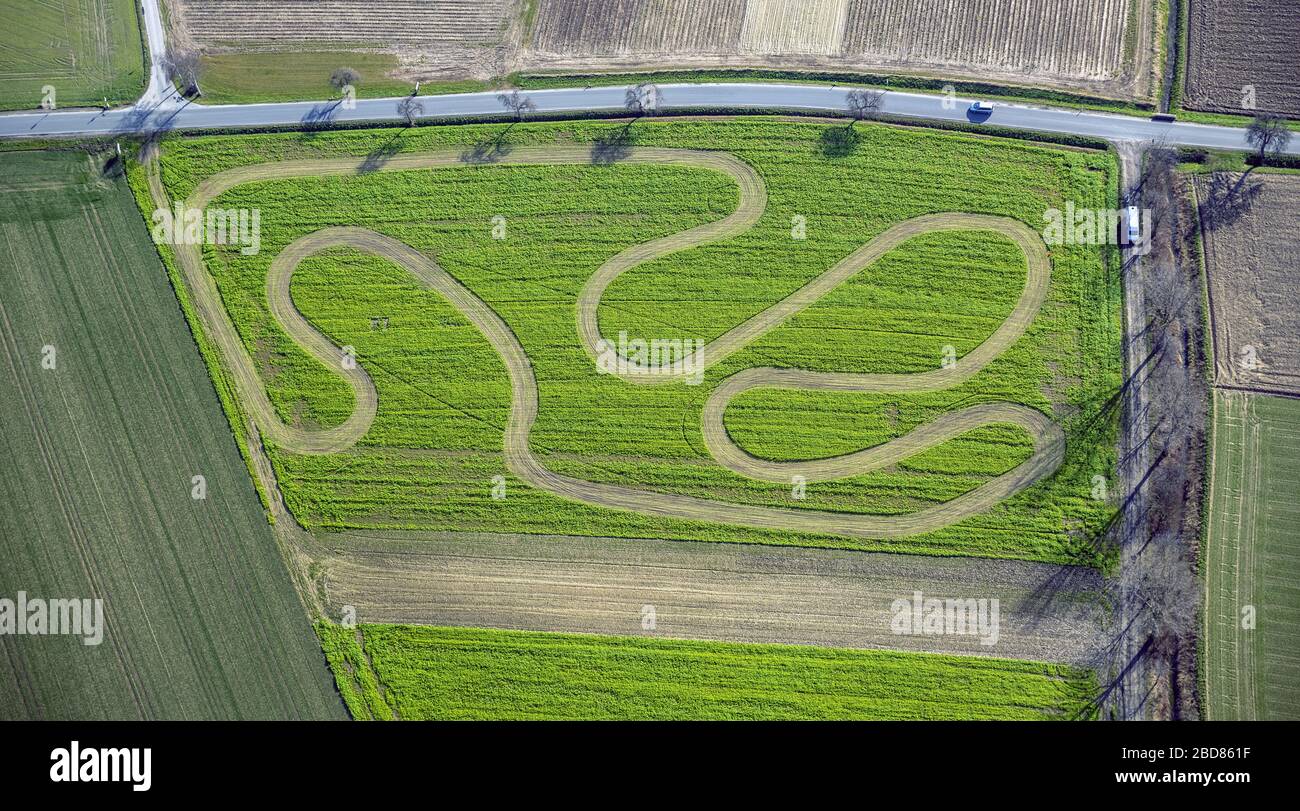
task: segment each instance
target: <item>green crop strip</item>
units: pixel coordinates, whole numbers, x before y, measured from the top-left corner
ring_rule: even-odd
[[[1070,719],[1088,717],[1095,683],[1091,673],[1065,666],[987,658],[766,644],[760,645],[659,639],[395,625],[363,625],[355,630],[321,622],[316,627],[355,718],[375,718],[354,682],[358,662],[370,661],[361,671],[382,683],[387,701],[378,711],[385,718],[390,704],[400,719],[454,719],[658,719],[866,719],[870,720],[943,719]]]

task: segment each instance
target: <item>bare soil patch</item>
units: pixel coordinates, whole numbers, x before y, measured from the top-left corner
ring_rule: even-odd
[[[1188,56],[1183,104],[1190,109],[1235,113],[1270,112],[1300,118],[1300,49],[1297,45],[1297,6],[1294,0],[1189,0],[1188,35]],[[1246,105],[1253,89],[1253,108]]]
[[[1300,394],[1300,246],[1300,233],[1295,226],[1300,217],[1300,175],[1254,173],[1246,182],[1263,186],[1250,208],[1236,220],[1205,232],[1205,244],[1216,384],[1279,393]],[[1204,203],[1208,183],[1200,176],[1196,182],[1199,199]]]
[[[329,614],[336,616],[342,605],[354,605],[360,622],[423,624],[865,648],[878,648],[992,656],[1087,665],[1095,658],[1101,630],[1100,574],[1089,568],[1023,562],[644,540],[492,534],[351,532],[317,537],[327,548],[318,559]],[[996,643],[986,646],[974,635],[899,635],[891,630],[894,600],[912,600],[918,590],[927,598],[998,599],[1000,629]]]
[[[883,71],[1058,87],[1118,98],[1146,99],[1154,92],[1156,71],[1150,60],[1135,55],[1153,53],[1156,29],[1150,0],[933,0],[619,0],[539,0],[536,24],[521,56],[521,69],[660,69],[668,67],[771,67]]]
[[[173,40],[209,53],[271,52],[304,50],[367,51],[397,54],[404,70],[435,76],[487,78],[508,62],[508,54],[518,36],[519,0],[247,0],[170,0]]]

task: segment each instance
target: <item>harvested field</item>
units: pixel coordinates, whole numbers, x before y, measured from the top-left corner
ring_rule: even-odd
[[[0,595],[12,601],[20,590],[35,598],[103,599],[103,643],[87,647],[79,637],[0,634],[0,719],[323,719],[344,717],[322,656],[165,272],[124,181],[98,179],[84,154],[20,152],[0,155],[0,393]],[[204,476],[205,498],[194,498],[195,475]],[[53,369],[44,366],[45,346],[53,347]]]
[[[740,42],[741,52],[778,55],[795,54],[827,55],[839,52],[845,33],[845,26],[850,0],[747,0]]]
[[[362,625],[355,629],[322,623],[316,626],[354,718],[425,720],[476,719],[734,719],[881,719],[1065,719],[1091,717],[1095,681],[1091,673],[1070,667],[998,659],[776,645],[761,645],[391,625]]]
[[[501,0],[183,0],[179,5],[187,34],[198,44],[222,46],[264,46],[279,43],[329,42],[382,46],[390,44],[488,44],[500,41],[508,2]]]
[[[351,532],[321,536],[331,551],[318,561],[329,602],[328,616],[339,617],[343,605],[355,606],[357,617],[370,623],[476,627],[759,643],[786,643],[843,648],[882,648],[1089,665],[1095,663],[1101,642],[1100,574],[1094,569],[1022,562],[875,554],[836,550],[778,548],[629,539],[480,534]],[[899,635],[890,630],[893,600],[911,598],[917,590],[929,598],[998,599],[1001,627],[996,641],[973,635]],[[643,628],[644,606],[654,607],[654,628]]]
[[[35,109],[42,103],[44,86],[54,87],[57,107],[99,105],[105,99],[112,104],[133,101],[140,95],[145,81],[144,58],[135,0],[0,0],[0,18],[6,23],[0,31],[0,110]]]
[[[737,50],[745,17],[746,0],[610,0],[603,2],[560,0],[540,0],[531,43],[536,52],[562,57],[584,55],[650,56],[660,54],[676,57],[693,54],[728,54]]]
[[[1300,118],[1300,47],[1297,43],[1297,33],[1300,28],[1300,9],[1294,0],[1189,0],[1188,49],[1182,104],[1189,109],[1252,115],[1260,111]],[[1242,103],[1253,88],[1253,109]]]
[[[1295,498],[1300,489],[1300,400],[1221,390],[1215,393],[1214,440],[1210,507],[1205,558],[1206,588],[1205,629],[1206,717],[1210,720],[1300,720],[1300,566],[1300,538],[1294,530],[1300,522],[1300,505]]]
[[[1120,98],[1145,99],[1152,94],[1157,70],[1151,59],[1132,56],[1153,53],[1156,27],[1150,0],[972,0],[960,3],[941,0],[716,0],[707,2],[632,0],[540,0],[536,23],[519,65],[524,69],[659,69],[671,67],[778,67],[874,70],[1066,88]]]
[[[726,67],[860,70],[1051,87],[1122,99],[1147,100],[1154,92],[1156,68],[1148,55],[1156,52],[1153,0],[972,0],[954,5],[950,0],[535,0],[535,4],[507,0],[418,2],[414,0],[299,2],[282,0],[176,0],[172,39],[199,47],[209,55],[281,51],[291,46],[341,53],[368,51],[395,56],[400,64],[387,79],[434,81],[501,78],[515,71],[583,71]],[[263,93],[248,95],[250,101],[276,96],[270,78]]]
[[[1213,336],[1216,384],[1271,392],[1300,394],[1300,247],[1300,175],[1255,172],[1247,182],[1262,184],[1260,195],[1241,218],[1206,231],[1204,239]],[[1204,202],[1207,188],[1206,176],[1196,177],[1198,196]]]
[[[989,69],[1000,72],[1020,72],[1031,84],[1049,77],[1095,81],[1114,80],[1124,70],[1125,32],[1132,0],[967,0],[958,3],[942,0],[851,0],[842,51],[846,59],[865,64],[875,60],[913,65],[922,68]]]

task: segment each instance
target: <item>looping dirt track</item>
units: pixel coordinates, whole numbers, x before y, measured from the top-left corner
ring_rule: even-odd
[[[878,516],[742,505],[581,480],[551,473],[531,454],[528,439],[538,408],[537,386],[530,361],[511,329],[485,302],[448,274],[433,260],[405,243],[364,228],[332,226],[302,237],[276,256],[268,273],[267,294],[272,314],[302,349],[345,378],[355,393],[356,407],[346,422],[326,430],[306,430],[280,421],[204,267],[198,245],[175,245],[181,270],[205,329],[219,346],[244,403],[266,439],[293,453],[328,454],[348,449],[367,432],[378,407],[377,391],[360,363],[348,368],[339,363],[341,351],[300,314],[290,298],[290,280],[301,260],[329,247],[344,246],[389,258],[444,298],[481,331],[506,365],[511,381],[512,407],[503,445],[509,471],[529,484],[572,500],[651,515],[780,530],[879,538],[904,536],[934,530],[980,513],[1056,471],[1064,456],[1064,433],[1041,412],[1013,403],[987,403],[953,412],[883,445],[836,457],[798,462],[773,462],[755,458],[734,443],[725,430],[722,417],[731,398],[757,387],[867,392],[919,392],[949,389],[976,374],[1024,333],[1047,295],[1051,261],[1039,236],[1018,220],[984,215],[950,213],[916,217],[893,226],[800,289],[686,357],[652,373],[630,361],[619,365],[621,378],[634,383],[676,382],[739,351],[911,237],[938,230],[987,230],[1009,236],[1026,254],[1028,271],[1024,291],[1010,315],[991,336],[952,367],[911,375],[828,373],[764,367],[749,368],[722,381],[708,398],[702,418],[706,445],[718,462],[743,476],[785,483],[799,475],[811,483],[859,475],[892,464],[975,428],[996,423],[1019,425],[1033,436],[1035,449],[1029,461],[955,499],[908,515]],[[604,263],[585,285],[576,307],[578,337],[593,359],[602,348],[597,312],[604,289],[626,270],[669,254],[739,234],[751,228],[762,216],[767,198],[765,183],[751,167],[728,154],[690,150],[637,148],[622,162],[687,166],[721,172],[737,182],[741,199],[735,211],[721,219],[627,249]],[[242,183],[316,175],[349,175],[362,170],[363,158],[342,158],[260,164],[228,170],[204,180],[185,205],[200,210],[221,193]],[[519,147],[495,165],[590,164],[591,150],[580,147]],[[459,150],[395,156],[380,171],[466,166]],[[154,164],[149,179],[155,206],[171,206]]]

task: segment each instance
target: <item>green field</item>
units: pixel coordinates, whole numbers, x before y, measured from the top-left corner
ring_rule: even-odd
[[[877,473],[808,486],[806,501],[792,502],[789,485],[756,482],[721,467],[705,450],[700,429],[701,405],[718,381],[749,366],[791,366],[824,371],[913,373],[938,367],[945,345],[962,355],[987,337],[1007,315],[1025,280],[1025,258],[1010,240],[988,232],[931,233],[915,238],[749,347],[709,370],[700,386],[634,386],[596,372],[574,334],[574,301],[597,265],[624,248],[721,217],[736,206],[738,190],[729,178],[695,168],[617,164],[606,166],[482,166],[259,181],[235,187],[213,202],[220,207],[260,207],[262,250],[252,257],[227,249],[204,249],[220,294],[283,419],[304,426],[338,425],[353,409],[352,393],[335,373],[300,351],[268,313],[264,283],[269,263],[287,243],[329,224],[362,225],[401,240],[430,255],[506,320],[533,363],[541,398],[530,446],[550,470],[575,477],[739,503],[895,515],[951,499],[1018,465],[1031,451],[1026,433],[1010,425],[981,428]],[[270,450],[288,506],[307,528],[426,528],[784,543],[1091,563],[1101,562],[1091,543],[1115,508],[1092,500],[1092,477],[1114,470],[1115,414],[1100,410],[1120,384],[1118,276],[1095,247],[1057,246],[1048,301],[1026,335],[970,381],[947,391],[908,395],[762,390],[738,397],[726,414],[726,430],[750,453],[769,459],[810,459],[873,446],[963,406],[1004,399],[1050,413],[1067,431],[1066,461],[1058,473],[982,515],[925,535],[877,541],[731,527],[586,506],[531,488],[506,473],[501,448],[510,395],[504,369],[481,335],[441,298],[383,259],[338,248],[306,260],[295,275],[291,293],[299,310],[338,345],[353,345],[379,391],[378,417],[356,448],[335,455],[303,456]],[[1044,209],[1065,205],[1106,207],[1116,191],[1111,155],[966,135],[876,125],[860,127],[861,144],[850,156],[828,157],[821,148],[827,124],[768,119],[640,122],[632,130],[637,145],[726,150],[755,167],[767,185],[767,213],[749,232],[636,267],[609,286],[599,312],[603,335],[715,337],[782,298],[896,222],[921,214],[954,211],[1006,215],[1041,229]],[[509,145],[592,143],[619,131],[619,123],[578,122],[247,136],[171,138],[165,146],[161,175],[172,198],[187,197],[203,178],[233,166],[294,158],[410,152],[502,139]],[[507,475],[507,499],[490,499],[491,479]],[[507,239],[491,239],[492,217],[508,222]],[[807,221],[807,239],[790,238],[795,215]],[[388,329],[372,329],[372,318],[388,318]]]
[[[1300,400],[1216,390],[1210,512],[1205,550],[1206,619],[1203,667],[1207,678],[1206,715],[1211,720],[1300,720],[1300,569],[1300,543],[1295,532],[1300,513]],[[1255,628],[1245,627],[1247,605],[1254,608]]]
[[[41,105],[45,85],[54,87],[57,107],[99,105],[105,98],[111,104],[132,102],[142,93],[146,81],[145,58],[135,0],[46,0],[36,3],[26,0],[0,0],[0,15],[7,23],[0,32],[0,110],[34,109]]]
[[[344,714],[321,654],[173,292],[124,180],[104,180],[84,153],[11,152],[0,154],[0,450],[0,597],[103,599],[106,631],[102,645],[85,647],[79,637],[0,635],[0,719],[279,718],[342,718]],[[195,475],[205,476],[206,500],[191,498]],[[42,368],[46,345],[54,347],[54,368]]]
[[[392,54],[360,52],[309,51],[305,52],[267,52],[211,54],[201,57],[200,82],[204,103],[252,103],[328,99],[337,97],[339,93],[330,85],[329,77],[336,68],[351,67],[363,77],[355,87],[358,98],[401,96],[409,94],[414,88],[413,83],[389,77],[398,67],[397,57]],[[469,92],[485,89],[486,82],[466,80],[458,82],[426,82],[421,85],[421,93]]]
[[[317,628],[353,717],[413,720],[588,719],[759,719],[856,719],[873,720],[942,719],[1068,719],[1088,717],[1095,683],[1089,674],[1069,667],[998,659],[780,645],[752,645],[694,641],[392,625],[363,625],[355,630],[321,622]]]

